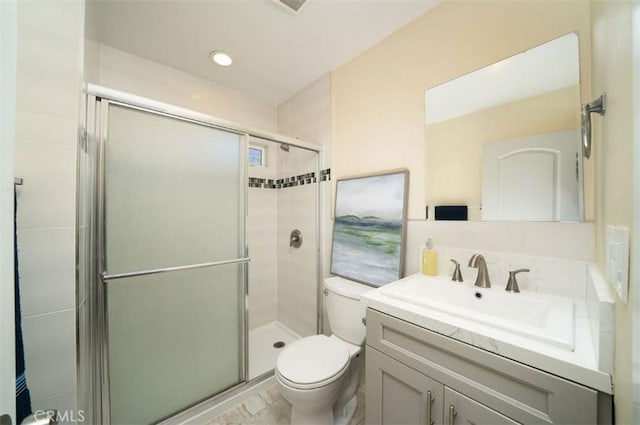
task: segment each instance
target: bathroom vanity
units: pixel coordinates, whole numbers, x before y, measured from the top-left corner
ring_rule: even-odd
[[[416,283],[430,289],[428,278],[417,274],[363,295],[363,302],[367,305],[366,372],[366,418],[368,424],[539,424],[604,424],[612,422],[612,387],[610,374],[599,370],[590,333],[591,329],[586,317],[584,301],[576,303],[570,317],[562,318],[549,310],[543,313],[548,316],[537,324],[525,310],[519,313],[529,322],[520,333],[489,323],[485,320],[490,314],[480,312],[472,319],[449,312],[435,304],[429,306],[422,301]],[[526,333],[528,327],[533,332],[538,325],[543,328],[545,320],[562,327],[561,320],[569,321],[571,330],[570,346],[542,340]],[[501,296],[502,288],[477,291],[471,283],[465,283],[464,289],[474,296],[488,296],[490,290]],[[514,304],[520,303],[519,294],[509,294]],[[397,297],[393,293],[405,293],[407,298]],[[540,294],[528,294],[534,298]]]

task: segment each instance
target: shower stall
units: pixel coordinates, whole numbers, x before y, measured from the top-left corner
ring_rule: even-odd
[[[283,136],[248,129],[201,114],[95,86],[89,86],[86,110],[86,134],[79,149],[77,239],[78,402],[90,422],[118,424],[157,423],[205,400],[217,400],[272,373],[279,349],[297,338],[321,331],[319,218],[320,162],[319,148]],[[292,243],[293,233],[301,243]]]

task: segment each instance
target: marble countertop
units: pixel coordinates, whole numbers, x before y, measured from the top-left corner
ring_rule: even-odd
[[[483,324],[387,296],[379,289],[362,294],[361,300],[366,306],[441,334],[558,376],[608,394],[613,394],[611,374],[598,370],[597,355],[594,351],[590,325],[588,319],[584,300],[574,300],[575,312],[575,346],[573,352]],[[413,277],[409,276],[399,282]]]

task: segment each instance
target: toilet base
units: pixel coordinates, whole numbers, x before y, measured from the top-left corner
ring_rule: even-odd
[[[334,411],[334,425],[347,425],[351,420],[355,414],[357,407],[358,402],[357,395],[354,395],[340,410]]]

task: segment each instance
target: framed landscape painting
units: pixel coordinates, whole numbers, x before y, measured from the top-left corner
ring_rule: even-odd
[[[409,176],[408,170],[396,170],[369,175],[337,180],[331,263],[331,273],[352,280],[375,286],[380,286],[402,278],[404,270],[404,250],[406,237],[406,199]]]

